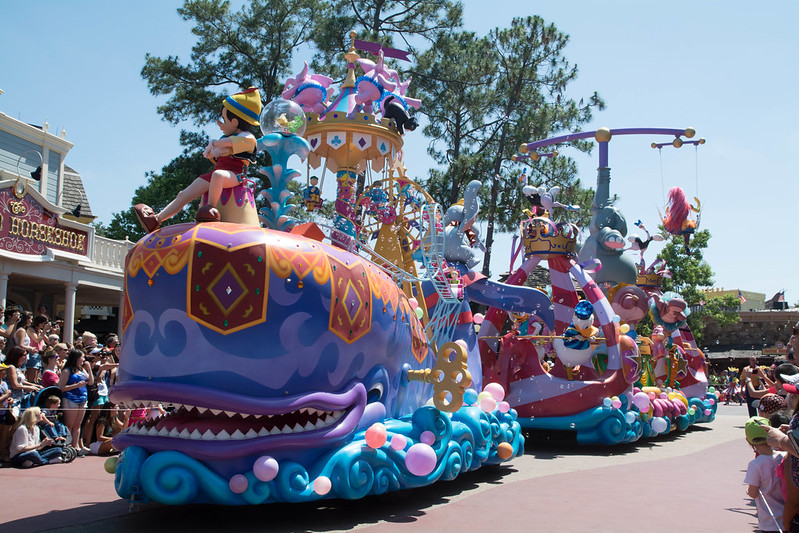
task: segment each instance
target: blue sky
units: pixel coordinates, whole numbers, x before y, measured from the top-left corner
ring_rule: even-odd
[[[696,152],[693,147],[663,148],[661,156],[648,145],[667,138],[617,137],[610,142],[611,191],[621,196],[619,205],[630,223],[638,218],[655,228],[665,189],[681,185],[691,197],[698,194],[703,204],[702,225],[714,235],[705,256],[715,273],[716,286],[763,292],[769,297],[783,288],[791,305],[799,301],[799,275],[795,266],[799,255],[792,242],[797,231],[796,199],[799,195],[799,181],[793,158],[799,139],[799,90],[799,3],[792,1],[670,1],[631,0],[535,2],[468,0],[465,4],[465,28],[484,34],[491,27],[507,25],[514,16],[539,15],[571,36],[565,55],[579,67],[579,79],[569,87],[569,95],[578,99],[598,90],[608,107],[583,129],[643,127],[693,128],[708,142]],[[157,56],[176,55],[187,61],[193,41],[189,25],[175,13],[180,1],[142,0],[122,6],[113,2],[40,0],[36,2],[3,3],[4,30],[0,34],[0,111],[34,125],[48,121],[52,132],[66,128],[67,139],[75,144],[66,162],[82,174],[94,215],[107,224],[113,213],[128,208],[133,190],[146,182],[145,171],[158,170],[179,153],[178,128],[161,121],[154,109],[164,100],[151,96],[139,74],[147,51]],[[411,176],[423,178],[432,164],[425,151],[428,141],[418,131],[406,136],[405,162]],[[592,186],[596,179],[597,153],[587,156],[564,148],[578,162],[582,181]],[[492,270],[498,273],[508,268],[507,237],[496,243]],[[218,136],[215,125],[208,125],[207,133]]]

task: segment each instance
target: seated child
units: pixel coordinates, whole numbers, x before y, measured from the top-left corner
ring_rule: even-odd
[[[68,433],[67,427],[59,420],[59,415],[58,411],[60,407],[61,400],[58,396],[52,395],[45,400],[45,407],[42,411],[44,417],[42,421],[38,424],[41,431],[45,436],[51,438],[57,446],[66,444],[66,437]]]
[[[749,462],[744,482],[747,486],[747,494],[756,501],[759,530],[763,532],[777,531],[781,529],[784,504],[784,498],[780,481],[777,476],[776,470],[780,466],[785,452],[774,452],[770,445],[766,442],[767,435],[766,431],[762,426],[768,426],[768,420],[761,417],[751,417],[745,424],[745,432],[747,440],[756,453],[756,457]]]

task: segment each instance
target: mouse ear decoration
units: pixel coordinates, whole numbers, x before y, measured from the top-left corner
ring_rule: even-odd
[[[244,91],[235,94],[228,97],[223,101],[223,105],[227,110],[251,125],[255,126],[259,126],[259,118],[262,108],[260,93],[256,87],[250,87]]]

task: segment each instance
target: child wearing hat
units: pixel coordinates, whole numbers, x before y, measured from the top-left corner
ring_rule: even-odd
[[[747,495],[756,501],[758,524],[758,529],[763,532],[777,531],[781,530],[783,511],[785,503],[781,482],[777,475],[777,470],[781,465],[785,452],[775,452],[767,442],[767,431],[764,426],[768,426],[768,420],[762,417],[751,417],[745,424],[745,433],[747,441],[752,447],[756,453],[756,457],[749,462],[744,481],[747,485]]]
[[[259,117],[262,105],[259,90],[253,86],[246,90],[228,97],[222,103],[221,117],[216,121],[223,134],[222,138],[210,142],[202,155],[215,163],[213,170],[198,177],[161,211],[156,214],[151,207],[144,204],[134,205],[134,212],[141,225],[149,232],[156,231],[161,223],[178,213],[189,203],[207,193],[207,203],[197,211],[196,221],[209,221],[220,220],[216,206],[221,196],[223,189],[235,187],[241,183],[249,165],[255,161],[256,141],[251,128],[259,125]]]

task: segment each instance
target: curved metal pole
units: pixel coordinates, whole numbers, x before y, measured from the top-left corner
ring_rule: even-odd
[[[600,143],[609,141],[612,136],[617,135],[638,135],[642,134],[659,135],[673,135],[677,137],[684,135],[687,138],[692,138],[695,134],[695,129],[690,127],[684,129],[662,128],[625,128],[615,129],[601,128],[594,131],[574,133],[533,142],[525,143],[520,146],[520,152],[525,153],[529,151],[535,151],[540,148],[554,144],[574,141],[593,137]]]

